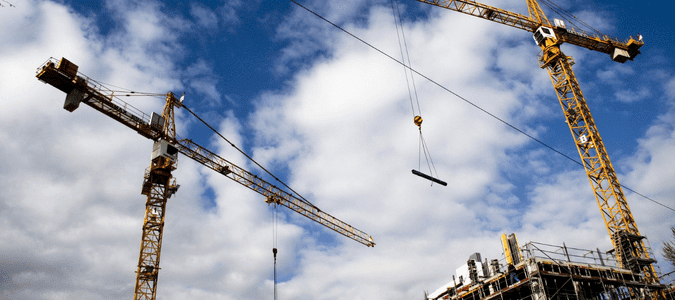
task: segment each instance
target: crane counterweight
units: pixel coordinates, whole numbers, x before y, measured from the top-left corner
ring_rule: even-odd
[[[72,113],[82,102],[119,122],[143,136],[154,141],[150,167],[146,170],[141,193],[147,196],[139,261],[137,266],[134,299],[155,299],[166,207],[167,200],[180,188],[171,174],[176,168],[178,152],[196,161],[266,197],[266,202],[282,205],[332,230],[371,248],[375,245],[371,236],[322,211],[308,202],[301,200],[226,160],[188,139],[181,139],[176,136],[174,109],[183,107],[184,94],[178,100],[172,92],[166,93],[165,104],[162,114],[155,113],[148,115],[116,97],[113,91],[84,75],[78,73],[78,66],[63,58],[59,61],[52,57],[38,69],[36,77],[40,80],[53,86],[67,94],[64,108]]]
[[[617,257],[624,268],[630,268],[644,277],[644,282],[650,284],[659,284],[650,255],[638,230],[608,155],[572,68],[574,60],[562,52],[560,47],[564,42],[607,54],[615,61],[622,63],[633,59],[640,53],[639,49],[644,44],[641,36],[623,41],[566,27],[563,21],[555,21],[551,24],[536,0],[526,0],[529,12],[529,17],[486,5],[472,0],[416,0],[422,2],[496,22],[533,33],[535,41],[542,51],[539,56],[540,67],[548,71],[558,99],[589,180],[615,250],[622,253]]]

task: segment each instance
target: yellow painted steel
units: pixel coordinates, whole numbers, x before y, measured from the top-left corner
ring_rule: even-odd
[[[263,195],[266,202],[280,204],[340,234],[369,247],[376,245],[371,236],[322,211],[317,207],[282,190],[187,139],[179,139],[176,135],[173,109],[182,107],[182,102],[171,93],[166,93],[166,102],[162,115],[164,123],[153,126],[151,116],[146,114],[114,96],[114,92],[82,74],[77,74],[77,66],[65,59],[58,60],[51,58],[38,69],[36,78],[68,94],[64,108],[72,112],[82,103],[87,105],[130,128],[143,136],[156,142],[166,141],[186,156]],[[147,196],[142,236],[134,295],[134,299],[155,299],[157,283],[166,206],[167,201],[179,188],[171,174],[176,168],[176,160],[161,155],[153,158],[144,178],[142,193]]]
[[[164,157],[157,157],[152,163],[145,177],[143,193],[147,195],[146,207],[142,233],[142,238],[136,276],[136,282],[134,292],[134,299],[155,299],[159,269],[162,240],[167,200],[173,195],[177,188],[174,180],[172,180],[171,171],[175,169],[175,163]]]
[[[533,17],[530,17],[505,10],[474,1],[468,0],[415,0],[417,1],[470,15],[487,20],[525,30],[532,33],[543,25],[551,25],[536,1],[532,0],[528,0],[528,9]],[[629,60],[632,60],[636,55],[640,54],[639,49],[644,43],[638,38],[630,38],[625,41],[621,41],[615,38],[604,35],[600,35],[573,28],[568,28],[556,26],[550,26],[561,42],[572,44],[592,50],[608,54],[612,54],[615,49],[626,50],[629,54]]]
[[[276,203],[284,206],[324,226],[349,238],[369,247],[373,247],[375,244],[372,237],[364,232],[324,212],[317,207],[265,181],[259,177],[243,169],[188,139],[181,139],[175,144],[179,151],[186,156],[258,193],[265,196],[265,202],[269,204]]]
[[[422,117],[420,116],[415,116],[414,119],[414,124],[419,127],[421,127],[421,125],[423,121]]]
[[[541,67],[547,69],[555,89],[559,101],[585,169],[614,247],[617,252],[617,257],[625,268],[630,268],[620,241],[614,237],[623,232],[636,236],[640,236],[640,234],[600,135],[571,67],[574,62],[571,57],[565,56],[557,45],[550,47],[542,46],[543,54],[540,58]],[[650,260],[650,256],[642,240],[631,241],[634,251],[631,255],[645,261]],[[654,267],[649,263],[639,267],[649,283],[658,283],[658,278],[654,271]]]
[[[502,234],[501,239],[504,252],[506,259],[508,264],[513,264],[513,260],[511,254],[512,254],[509,246],[508,245],[507,235],[506,234]]]
[[[629,38],[626,43],[606,36],[602,37],[563,27],[551,25],[536,0],[527,0],[530,18],[470,0],[461,1],[415,0],[434,5],[525,30],[533,33],[543,26],[548,27],[555,33],[555,37],[549,37],[539,44],[542,50],[539,59],[541,68],[547,69],[585,169],[614,247],[618,253],[617,257],[625,268],[636,267],[644,274],[646,283],[659,283],[651,259],[640,234],[601,138],[571,67],[574,62],[572,58],[564,55],[560,49],[560,45],[566,42],[592,50],[610,54],[614,60],[622,63],[633,58],[640,53],[639,49],[643,44],[641,39]],[[628,54],[616,56],[616,52]]]
[[[543,12],[537,1],[533,0],[527,0],[527,3],[530,16],[530,19],[537,23],[537,27],[545,25],[549,27],[550,23],[548,19]]]
[[[177,161],[163,156],[153,157],[149,170],[144,177],[142,193],[147,196],[139,259],[137,268],[134,295],[135,300],[155,299],[159,269],[163,231],[167,200],[177,191],[178,186],[170,173],[177,168]],[[175,139],[174,107],[180,107],[181,105],[172,93],[168,93],[163,111],[162,138],[170,141]]]
[[[516,265],[522,261],[522,256],[519,250],[519,245],[515,233],[508,236],[506,234],[502,234],[501,239],[504,252],[506,259],[508,264]],[[512,235],[513,243],[512,245],[509,241]]]
[[[526,16],[501,9],[473,1],[467,0],[415,0],[417,1],[452,10],[474,16],[499,23],[526,30],[532,32],[537,29],[538,23]]]

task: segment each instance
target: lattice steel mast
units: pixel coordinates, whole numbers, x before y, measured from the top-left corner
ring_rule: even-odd
[[[58,60],[51,58],[39,68],[36,78],[68,94],[63,108],[71,112],[78,108],[81,102],[132,129],[141,135],[154,141],[151,165],[146,171],[141,193],[147,196],[134,299],[155,299],[157,286],[166,203],[179,187],[171,174],[176,168],[178,152],[264,196],[266,203],[282,205],[340,234],[369,247],[376,245],[371,236],[324,212],[310,203],[267,182],[188,139],[177,138],[174,117],[174,108],[183,107],[182,99],[177,99],[173,93],[166,93],[166,102],[162,114],[148,115],[116,97],[111,90],[82,74],[77,74],[78,67],[64,58]]]
[[[528,31],[534,34],[535,41],[542,51],[539,57],[540,67],[548,71],[568,125],[581,158],[618,258],[623,267],[643,273],[647,282],[658,284],[659,280],[651,263],[656,262],[651,258],[640,234],[599,133],[571,67],[574,63],[572,58],[563,54],[560,47],[564,42],[592,50],[609,54],[613,60],[621,63],[631,60],[640,53],[639,48],[644,44],[641,39],[629,38],[626,42],[605,36],[591,34],[572,28],[566,28],[562,22],[552,25],[544,14],[536,0],[527,0],[529,17],[473,1],[437,0],[415,0]]]

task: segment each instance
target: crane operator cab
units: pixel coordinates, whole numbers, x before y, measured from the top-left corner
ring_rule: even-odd
[[[542,26],[537,29],[533,35],[533,37],[537,45],[540,46],[545,40],[550,39],[554,41],[558,40],[557,39],[554,32],[551,28]]]
[[[164,139],[160,139],[154,143],[153,147],[152,158],[153,160],[158,157],[163,157],[168,159],[172,162],[176,162],[178,154],[178,149],[173,145]]]

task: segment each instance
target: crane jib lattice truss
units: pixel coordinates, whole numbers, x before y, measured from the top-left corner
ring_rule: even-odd
[[[573,28],[566,28],[563,22],[556,20],[555,25],[550,24],[536,0],[526,0],[530,16],[526,16],[473,1],[439,0],[415,0],[425,3],[517,28],[533,33],[535,41],[542,51],[539,57],[540,67],[548,71],[566,120],[581,158],[618,258],[624,267],[643,274],[647,283],[659,283],[653,264],[656,261],[650,258],[649,252],[638,229],[590,111],[571,67],[574,63],[573,59],[562,52],[559,45],[567,43],[604,53],[609,54],[612,60],[622,63],[633,59],[640,53],[639,49],[644,44],[641,38],[630,38],[625,41],[589,33]]]
[[[181,139],[175,135],[174,108],[183,107],[182,99],[176,99],[173,93],[166,93],[166,103],[161,115],[157,114],[148,115],[116,97],[112,90],[78,72],[78,66],[63,58],[59,60],[51,58],[38,69],[36,77],[40,80],[51,85],[67,94],[63,109],[73,112],[83,103],[119,122],[143,136],[154,141],[151,165],[146,171],[141,194],[147,196],[141,246],[137,271],[134,299],[155,299],[160,259],[165,212],[167,201],[179,188],[171,174],[176,168],[178,152],[264,196],[266,203],[282,205],[340,234],[369,247],[376,245],[371,236],[324,212],[310,203],[282,190],[188,139]]]

